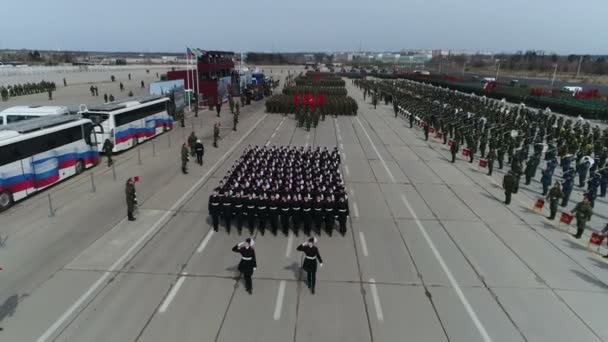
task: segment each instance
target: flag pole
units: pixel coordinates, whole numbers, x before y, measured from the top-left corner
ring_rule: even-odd
[[[190,56],[192,53],[190,49],[190,48],[187,47],[187,61],[186,76],[187,88],[190,89],[191,89],[190,77],[189,73],[190,63]],[[191,102],[192,101],[188,100],[188,110],[191,111]]]
[[[199,97],[198,90],[200,84],[198,68],[198,54],[193,57],[195,57],[194,61],[195,63],[196,81],[194,91],[195,99],[195,103],[198,108],[199,101]]]

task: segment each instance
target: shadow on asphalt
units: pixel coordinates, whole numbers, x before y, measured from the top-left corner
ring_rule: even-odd
[[[577,270],[571,270],[572,272],[578,276],[583,280],[603,290],[608,290],[608,285],[598,279],[588,275],[588,274],[581,272]]]
[[[0,307],[0,322],[2,322],[6,317],[10,317],[13,316],[16,311],[19,301],[23,299],[24,298],[29,296],[28,294],[24,294],[20,296],[18,294],[14,294],[5,300],[3,304]]]

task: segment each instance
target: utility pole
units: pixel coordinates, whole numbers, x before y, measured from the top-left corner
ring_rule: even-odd
[[[463,78],[465,75],[465,71],[467,62],[465,61],[463,64],[462,73]]]
[[[495,79],[496,83],[498,80],[498,79],[500,68],[500,59],[498,59],[497,62],[498,62],[497,67]]]
[[[556,62],[554,65],[554,70],[552,79],[551,83],[551,87],[555,86],[554,85],[555,80],[556,76],[557,68],[558,68],[558,64]]]
[[[580,74],[581,67],[583,59],[583,55],[582,54],[579,58],[578,68],[577,69],[576,78],[579,78]]]

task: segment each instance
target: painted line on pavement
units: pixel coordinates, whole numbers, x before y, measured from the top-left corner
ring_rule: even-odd
[[[274,314],[273,316],[274,320],[279,320],[281,316],[281,314],[283,302],[284,293],[285,293],[286,282],[285,280],[281,280],[279,286],[276,303],[275,306]]]
[[[340,145],[340,150],[343,150],[344,148],[344,147],[343,143],[340,143],[339,147]]]
[[[363,232],[359,232],[359,235],[362,248],[363,255],[367,257],[369,254],[368,255],[368,250],[366,240]]]
[[[164,313],[173,300],[186,279],[187,273],[183,273],[183,275],[179,277],[176,283],[172,288],[168,295],[158,310],[159,313]]]
[[[196,253],[201,253],[204,249],[210,240],[214,233],[214,230],[209,230],[209,231],[202,242],[201,243],[199,247],[197,248]]]
[[[355,192],[354,188],[350,188],[351,197],[352,196],[356,195],[355,194]]]
[[[146,241],[167,220],[173,215],[177,208],[183,204],[191,195],[198,188],[206,181],[209,176],[242,142],[269,114],[264,114],[223,156],[187,191],[178,199],[170,209],[166,211],[164,215],[125,252],[104,274],[57,319],[36,341],[41,342],[47,341],[70,317],[81,306],[88,301],[90,296],[101,287],[116,270],[127,260],[130,255]]]
[[[359,118],[355,118],[361,127],[364,133],[370,142],[372,147],[374,150],[385,169],[390,178],[393,183],[395,182],[395,179],[392,173],[388,167],[384,159],[380,154],[378,150],[372,140],[367,131],[361,122]]]
[[[411,206],[405,195],[402,192],[401,198],[405,205],[408,209],[423,236],[447,277],[455,291],[481,336],[484,342],[491,342],[492,340],[487,331],[481,322],[450,270],[424,227]],[[394,180],[387,165],[375,146],[375,145],[359,119],[358,117],[357,120],[362,128],[370,143],[385,169],[393,181]]]
[[[288,259],[290,256],[292,251],[294,239],[294,236],[290,231],[287,242],[286,253],[285,255]]]
[[[345,172],[348,177],[350,174],[349,169],[347,165],[344,165]]]
[[[342,138],[340,134],[338,132],[337,139],[338,137],[338,141],[342,141]]]
[[[383,314],[381,305],[375,280],[372,277],[370,280],[370,286],[374,303],[374,305],[376,313],[377,320],[381,322],[383,321]]]
[[[353,201],[353,207],[354,217],[359,217],[359,212],[357,203]]]

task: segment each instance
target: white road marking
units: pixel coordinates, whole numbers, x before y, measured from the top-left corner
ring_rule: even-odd
[[[196,253],[201,253],[204,249],[210,240],[213,234],[214,234],[214,230],[209,230],[209,231],[202,242],[201,243],[199,247],[197,248]]]
[[[276,132],[271,135],[271,139],[275,137],[276,136]]]
[[[343,143],[340,143],[339,147],[340,145],[340,150],[343,150],[344,148],[344,147]]]
[[[286,254],[284,255],[288,258],[289,258],[291,254],[293,248],[294,236],[292,233],[289,233],[288,239],[287,242]]]
[[[367,257],[369,254],[368,255],[368,250],[365,237],[363,232],[359,232],[359,235],[361,243],[363,255]]]
[[[419,229],[434,255],[447,277],[451,285],[465,308],[465,309],[475,325],[484,342],[491,342],[492,340],[488,333],[475,312],[444,260],[422,224],[418,219],[409,202],[404,194],[401,194],[401,199],[410,212]]]
[[[450,270],[433,242],[421,222],[417,217],[409,202],[404,194],[401,194],[401,198],[407,208],[414,219],[419,229],[440,265],[450,282],[456,293],[476,327],[484,342],[491,342],[492,340],[487,331],[481,322]],[[391,173],[367,132],[358,117],[357,120],[359,123],[378,157],[381,161],[385,169],[394,181]],[[372,294],[374,292],[372,287]]]
[[[344,165],[346,175],[349,176],[349,173],[350,175],[349,169],[347,165]]]
[[[305,147],[308,147],[310,138],[310,133],[308,133],[306,137],[306,140]]]
[[[187,273],[183,273],[184,276],[180,276],[177,281],[160,307],[159,306],[158,312],[160,313],[164,313],[167,309],[168,307],[175,297],[177,293],[183,284],[186,278]]]
[[[342,141],[342,138],[340,134],[338,132],[337,139],[338,137],[338,141]]]
[[[97,291],[120,266],[127,260],[129,256],[153,234],[165,221],[171,217],[178,207],[182,205],[201,184],[204,183],[209,176],[242,142],[269,114],[264,114],[223,156],[186,192],[183,194],[165,214],[122,255],[99,279],[62,314],[36,341],[43,342],[47,340],[69,319],[71,315],[75,313],[78,308],[88,301],[90,296]]]
[[[280,283],[275,306],[274,314],[273,316],[274,320],[279,320],[281,316],[281,312],[283,303],[284,292],[285,294],[286,281],[281,279]]]
[[[390,178],[393,183],[395,182],[395,179],[392,173],[388,167],[385,161],[380,154],[378,150],[372,140],[367,131],[361,122],[359,118],[356,118],[357,121],[363,130],[363,131],[370,142],[372,147],[374,150],[385,169]]]
[[[359,217],[359,212],[358,208],[357,203],[353,201],[353,207],[354,217]]]
[[[354,196],[355,195],[355,191],[354,188],[350,188],[351,196]]]
[[[377,320],[381,322],[383,321],[383,315],[382,308],[380,302],[376,284],[375,285],[375,281],[372,277],[370,280],[370,286],[374,303],[375,310],[376,312]]]

